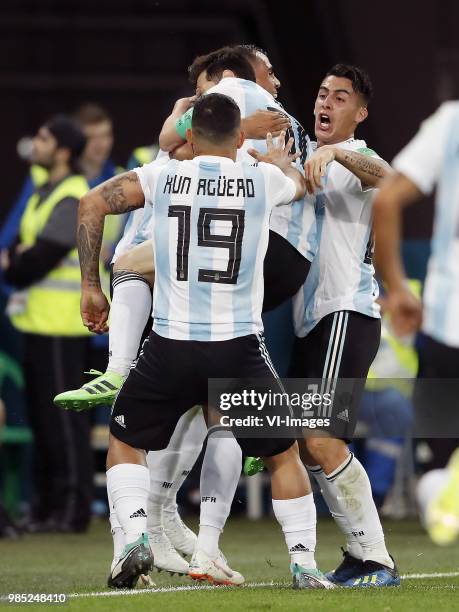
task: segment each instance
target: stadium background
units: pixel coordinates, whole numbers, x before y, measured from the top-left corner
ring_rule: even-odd
[[[159,130],[175,99],[192,93],[187,81],[186,68],[195,56],[226,43],[252,42],[266,49],[282,85],[279,98],[310,134],[313,128],[312,109],[318,85],[326,70],[339,60],[363,66],[369,73],[375,88],[375,98],[359,135],[384,158],[390,161],[415,132],[420,122],[444,100],[459,97],[459,43],[456,26],[459,21],[459,4],[453,0],[396,1],[390,0],[378,4],[346,0],[275,1],[271,0],[167,0],[162,1],[146,0],[2,0],[0,8],[0,103],[2,122],[0,153],[2,171],[1,224],[17,194],[27,171],[27,166],[16,154],[16,143],[23,135],[32,135],[41,122],[55,112],[72,111],[82,102],[95,101],[106,107],[113,117],[115,132],[114,160],[123,165],[135,147],[156,142]],[[413,210],[407,210],[404,229],[404,252],[409,276],[423,280],[432,223],[432,202],[427,200]],[[278,360],[286,353],[278,329],[270,342]],[[286,322],[285,309],[266,323],[273,330]],[[8,343],[7,331],[2,324],[1,352]],[[10,382],[21,378],[13,364],[9,372]],[[9,461],[22,461],[22,457],[10,457]],[[18,395],[12,401],[21,402]]]

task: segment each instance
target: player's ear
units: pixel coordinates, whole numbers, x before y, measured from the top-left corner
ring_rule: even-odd
[[[232,70],[226,69],[222,71],[222,76],[221,78],[231,77],[235,77],[236,76],[234,72]]]
[[[193,140],[192,137],[192,130],[191,128],[187,128],[186,131],[186,140],[188,144],[192,145]]]
[[[245,133],[241,130],[240,130],[238,139],[237,143],[237,147],[239,150],[242,146],[245,140]]]
[[[362,122],[367,118],[368,114],[368,110],[366,106],[362,107],[360,107],[357,113],[357,115],[356,119],[357,123],[361,123]]]

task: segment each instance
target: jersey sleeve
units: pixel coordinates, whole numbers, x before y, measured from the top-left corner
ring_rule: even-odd
[[[155,163],[151,162],[140,167],[132,169],[137,175],[139,179],[142,190],[144,194],[146,204],[148,203],[152,204],[152,199],[151,194],[154,193],[155,171]]]
[[[280,169],[272,164],[260,163],[259,166],[262,170],[265,176],[266,182],[266,191],[268,199],[268,204],[271,208],[280,205],[290,204],[294,199],[296,194],[296,186],[293,180],[285,175]]]
[[[440,174],[443,162],[446,140],[448,136],[449,121],[454,107],[449,103],[445,103],[432,115],[422,123],[418,132],[414,137],[394,159],[392,164],[395,169],[408,178],[426,195],[431,193]]]

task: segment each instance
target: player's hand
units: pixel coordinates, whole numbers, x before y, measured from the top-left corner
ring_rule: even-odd
[[[390,316],[391,327],[396,335],[401,337],[410,335],[414,333],[420,328],[422,321],[422,302],[406,287],[399,288],[401,289],[390,291],[386,299],[386,311]]]
[[[107,299],[100,288],[86,288],[82,287],[80,306],[81,317],[84,325],[92,332],[98,334],[102,334],[108,332],[108,327],[107,323],[110,307]]]
[[[276,142],[274,142],[272,134],[268,133],[266,138],[267,150],[267,154],[262,154],[254,149],[249,149],[248,153],[258,161],[261,162],[270,163],[277,166],[283,171],[291,167],[292,162],[296,160],[300,155],[300,153],[290,154],[290,153],[294,140],[291,136],[286,144],[285,139],[285,132],[281,131],[279,136]]]
[[[189,97],[181,98],[176,101],[173,109],[173,113],[180,116],[188,110],[193,105],[197,98],[197,96],[193,96]]]
[[[265,139],[270,132],[275,137],[279,135],[282,130],[287,130],[291,125],[290,119],[282,113],[268,110],[258,110],[242,120],[242,128],[246,137],[252,139]]]
[[[316,189],[322,189],[321,179],[325,175],[328,164],[332,162],[335,158],[335,147],[324,145],[315,151],[311,157],[306,162],[304,166],[306,187],[309,194],[313,194]]]

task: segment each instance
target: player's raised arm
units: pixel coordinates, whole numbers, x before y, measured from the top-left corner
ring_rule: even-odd
[[[304,166],[307,191],[312,194],[317,189],[322,189],[321,179],[325,175],[328,164],[334,161],[339,163],[352,173],[367,187],[375,187],[379,181],[389,175],[392,171],[390,165],[382,159],[373,156],[331,145],[324,145],[317,149]]]
[[[285,144],[285,132],[282,130],[276,143],[273,140],[272,134],[268,133],[266,140],[267,144],[267,154],[262,154],[254,149],[249,149],[248,153],[258,161],[272,164],[276,166],[288,177],[293,180],[296,190],[294,200],[300,200],[304,195],[306,190],[303,175],[291,164],[301,155],[298,152],[294,154],[290,153],[294,140],[292,137]]]
[[[102,333],[107,330],[107,323],[109,309],[108,302],[101,289],[99,273],[99,257],[102,240],[105,216],[109,214],[122,214],[143,206],[145,201],[143,191],[138,176],[135,172],[127,172],[111,179],[91,190],[80,200],[78,215],[77,244],[78,248],[82,281],[81,314],[84,325],[91,331]]]
[[[171,113],[164,123],[160,133],[159,140],[160,148],[164,151],[171,152],[186,141],[185,133],[191,119],[190,110],[197,96],[182,98],[177,100]]]

